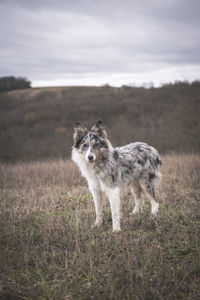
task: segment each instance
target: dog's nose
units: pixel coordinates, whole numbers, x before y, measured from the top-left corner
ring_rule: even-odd
[[[92,156],[94,155],[89,155],[88,158],[89,161],[92,161],[94,157]]]

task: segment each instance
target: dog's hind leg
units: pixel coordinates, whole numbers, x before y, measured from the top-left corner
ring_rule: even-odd
[[[131,188],[131,192],[133,193],[135,201],[135,205],[133,211],[129,214],[136,214],[140,212],[141,208],[141,188],[139,184],[140,183],[136,184],[132,187],[134,188]]]
[[[152,216],[156,216],[158,212],[159,204],[160,203],[156,202],[155,195],[155,188],[153,182],[149,180],[142,180],[141,179],[140,184],[144,193],[149,200],[151,204],[151,212]]]
[[[112,217],[112,222],[113,232],[117,232],[121,231],[120,222],[121,217],[120,212],[120,204],[121,206],[120,199],[120,192],[119,188],[110,188],[106,190],[106,193],[109,199],[111,209]]]

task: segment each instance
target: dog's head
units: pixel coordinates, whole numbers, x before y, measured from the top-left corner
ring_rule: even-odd
[[[105,156],[105,153],[108,149],[108,144],[106,131],[104,127],[103,123],[100,119],[91,129],[92,130],[87,130],[87,128],[83,126],[79,123],[76,123],[76,125],[74,129],[74,148],[76,148],[79,152],[79,153],[83,155],[88,163],[93,163],[104,156]]]

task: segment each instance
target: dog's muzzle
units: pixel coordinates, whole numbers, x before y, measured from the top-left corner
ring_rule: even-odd
[[[86,156],[86,160],[90,163],[92,163],[96,160],[96,156],[93,154],[91,153]]]
[[[86,154],[85,159],[86,157],[87,162],[92,163],[96,160],[96,156],[95,155],[91,150],[90,148],[89,148]]]
[[[90,163],[94,162],[94,156],[93,155],[89,155],[88,158],[88,160]]]

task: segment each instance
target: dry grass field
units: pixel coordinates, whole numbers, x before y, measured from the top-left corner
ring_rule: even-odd
[[[128,215],[133,206],[133,200],[130,194],[123,199],[123,211],[122,232],[117,234],[112,233],[110,210],[105,198],[104,214],[104,225],[99,229],[90,229],[95,217],[93,203],[85,182],[80,176],[78,171],[71,161],[58,160],[42,162],[17,163],[13,165],[1,164],[0,169],[0,221],[1,225],[0,238],[0,266],[1,270],[0,287],[0,299],[7,299],[139,299],[200,299],[200,155],[179,155],[174,154],[164,156],[162,169],[163,179],[158,195],[160,206],[160,212],[156,220],[150,219],[149,213],[150,209],[148,202],[144,202],[143,213],[134,217]]]

